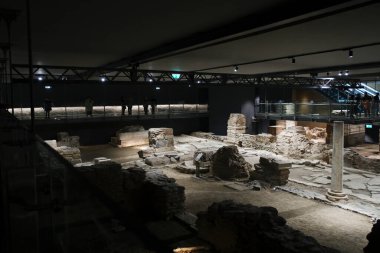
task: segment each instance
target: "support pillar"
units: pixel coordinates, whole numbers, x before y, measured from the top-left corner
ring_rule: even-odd
[[[347,195],[343,193],[343,166],[344,144],[344,121],[335,121],[333,125],[333,147],[332,162],[331,183],[331,187],[327,192],[326,196],[329,200],[336,201],[344,199],[347,199]]]

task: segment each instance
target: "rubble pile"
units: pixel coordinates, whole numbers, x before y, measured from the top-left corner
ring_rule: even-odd
[[[368,244],[363,250],[364,253],[376,253],[380,252],[380,239],[379,241],[380,235],[380,220],[376,220],[378,221],[373,225],[371,232],[367,235]]]
[[[173,129],[171,128],[150,128],[148,131],[148,140],[149,146],[157,149],[160,148],[166,148],[173,149],[174,147]]]
[[[240,141],[242,147],[255,148],[255,149],[271,151],[272,149],[272,143],[276,142],[276,137],[270,134],[267,134],[263,133],[263,134],[254,135],[246,134],[241,134],[237,136],[237,145]]]
[[[309,140],[321,140],[325,141],[327,136],[327,133],[325,128],[316,127],[312,128],[305,127],[306,135]]]
[[[260,157],[260,163],[254,165],[255,170],[250,172],[250,180],[261,180],[270,183],[272,186],[277,185],[283,185],[287,184],[290,171],[289,170],[291,167],[291,163],[283,161],[276,160],[271,158]]]
[[[153,218],[167,219],[184,210],[184,204],[185,198],[184,191],[184,187],[177,185],[174,179],[168,177],[158,170],[152,170],[146,171],[138,166],[122,169],[120,164],[110,161],[105,161],[97,164],[93,163],[82,163],[75,166],[89,181],[103,192],[112,200],[122,206],[129,212],[144,216],[147,218],[155,217]]]
[[[246,119],[244,114],[232,113],[231,113],[227,123],[227,140],[225,141],[232,143],[236,143],[237,139],[240,134],[245,134],[246,130]]]
[[[76,147],[60,146],[61,147],[56,147],[55,150],[62,156],[71,163],[73,164],[77,164],[82,162],[80,149]]]
[[[200,138],[213,140],[217,141],[224,142],[228,139],[227,138],[226,136],[216,135],[214,133],[208,132],[203,132],[197,131],[199,132],[195,132],[191,133],[191,137],[192,136]]]
[[[214,176],[218,177],[222,179],[244,179],[249,177],[249,172],[252,168],[252,165],[245,161],[242,155],[240,155],[236,146],[225,146],[218,149],[216,153],[212,157],[211,170]]]
[[[345,149],[344,156],[345,163],[348,164],[354,168],[358,169],[362,169],[373,172],[378,173],[380,173],[380,159],[377,157],[366,157],[350,149]]]
[[[129,126],[126,126],[116,132],[116,136],[115,137],[111,137],[111,144],[117,147],[128,147],[140,145],[147,145],[148,143],[148,134],[146,130],[143,127],[139,125],[133,125]]]
[[[286,225],[286,220],[278,215],[277,209],[270,207],[259,207],[248,204],[247,205],[234,203],[233,201],[222,201],[224,202],[215,203],[210,206],[207,211],[198,213],[198,219],[196,223],[199,232],[199,236],[213,245],[217,251],[222,253],[247,252],[273,252],[296,253],[302,253],[306,252],[310,253],[337,252],[336,250],[329,249],[319,244],[314,238],[305,235],[301,232]]]
[[[308,139],[306,135],[306,131],[304,127],[300,126],[293,126],[295,127],[290,127],[283,131],[277,136],[276,141],[272,146],[272,150],[276,153],[284,155],[289,157],[298,159],[307,158],[312,160],[316,159],[325,161],[329,161],[329,150],[325,144],[320,143],[316,143]]]

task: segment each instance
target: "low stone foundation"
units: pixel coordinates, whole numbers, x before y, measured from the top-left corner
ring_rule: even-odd
[[[148,132],[141,126],[137,125],[133,125],[131,126],[127,126],[121,129],[116,132],[116,137],[111,137],[111,144],[117,147],[128,147],[142,145],[147,145],[148,143]]]
[[[283,185],[287,184],[290,171],[289,170],[291,167],[291,163],[277,160],[269,158],[260,157],[260,164],[254,164],[255,170],[250,172],[250,180],[261,180],[269,183],[273,186],[278,185]]]
[[[150,147],[157,148],[174,148],[173,128],[150,128],[148,131],[148,142]]]
[[[213,245],[218,252],[225,253],[258,252],[309,253],[333,253],[338,251],[326,248],[318,243],[314,238],[305,235],[301,232],[286,225],[286,220],[278,215],[278,211],[272,207],[259,207],[251,205],[238,204],[231,201],[222,201],[224,202],[215,203],[210,206],[207,211],[198,213],[198,219],[196,223],[199,232],[199,236]]]

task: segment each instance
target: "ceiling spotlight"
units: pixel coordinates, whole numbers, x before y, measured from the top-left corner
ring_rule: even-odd
[[[291,61],[293,64],[296,63],[296,60],[293,56]]]
[[[347,69],[344,74],[346,76],[348,76],[349,75],[349,71]]]
[[[44,85],[44,88],[50,90],[52,87],[50,85],[46,85],[45,87]]]
[[[153,79],[149,79],[149,82],[153,82]]]
[[[349,58],[353,58],[353,51],[354,50],[350,49],[349,48],[348,55]]]
[[[36,78],[40,81],[43,81],[43,76],[39,76]]]
[[[157,85],[156,90],[160,90],[160,87],[158,86]]]
[[[343,74],[341,70],[338,74],[339,76],[343,76],[341,75]]]
[[[107,77],[101,76],[100,79],[101,82],[106,82],[107,79],[105,78]]]
[[[199,79],[197,82],[198,84],[202,82],[200,81]]]
[[[237,72],[239,68],[237,65],[234,67],[234,72]]]

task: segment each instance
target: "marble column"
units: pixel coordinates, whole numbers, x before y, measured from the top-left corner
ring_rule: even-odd
[[[343,167],[344,145],[344,121],[335,121],[333,124],[333,140],[332,138],[333,144],[332,164],[331,181],[331,187],[327,192],[326,196],[329,200],[336,201],[344,199],[347,199],[347,195],[343,193]]]

